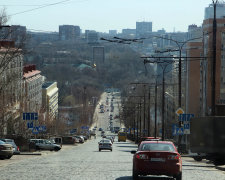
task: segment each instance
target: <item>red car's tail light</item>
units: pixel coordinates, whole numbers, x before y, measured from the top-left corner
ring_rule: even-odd
[[[136,157],[138,159],[148,159],[148,156],[145,154],[137,154]]]
[[[17,145],[17,151],[19,151],[19,147]]]
[[[100,143],[99,145],[101,146],[103,144]]]
[[[169,155],[168,158],[168,160],[175,160],[179,161],[180,157],[179,155]]]

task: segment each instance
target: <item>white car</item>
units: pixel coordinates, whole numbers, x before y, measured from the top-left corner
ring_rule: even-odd
[[[112,144],[111,140],[107,139],[103,139],[98,143],[99,145],[99,151],[104,150],[108,150],[112,151]]]
[[[52,143],[50,140],[44,139],[30,139],[30,143],[31,142],[35,143],[36,150],[52,150],[59,151],[61,148],[61,146],[57,144]]]

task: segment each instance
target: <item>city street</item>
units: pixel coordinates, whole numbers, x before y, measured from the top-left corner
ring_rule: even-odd
[[[113,151],[104,150],[100,152],[98,150],[98,143],[101,139],[100,135],[100,131],[97,131],[98,134],[96,139],[92,138],[83,144],[79,144],[75,146],[65,146],[58,152],[45,152],[40,156],[14,156],[9,160],[0,160],[0,168],[1,180],[40,180],[44,179],[49,180],[102,180],[132,180],[132,155],[129,151],[137,149],[137,145],[130,141],[124,142],[118,142],[116,136],[113,146]],[[183,180],[225,180],[225,172],[215,168],[214,165],[205,163],[205,161],[201,162],[197,162],[190,158],[183,158]],[[96,115],[98,116],[97,121],[93,124],[104,129],[107,129],[109,119],[108,118],[108,112],[102,113],[97,112]],[[169,180],[173,178],[165,177],[148,177],[139,178],[145,180],[151,179],[156,180]],[[114,114],[118,112],[118,106],[115,105]],[[102,102],[105,100],[106,95],[104,95]],[[118,125],[120,121],[116,121],[116,125]],[[106,134],[111,134],[108,130]],[[95,110],[99,111],[98,106]]]

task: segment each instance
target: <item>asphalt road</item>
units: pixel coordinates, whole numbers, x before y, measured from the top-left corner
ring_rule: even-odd
[[[58,152],[51,152],[49,151],[45,152],[40,156],[14,156],[9,160],[0,160],[0,180],[132,180],[132,157],[131,150],[136,150],[137,146],[132,141],[122,142],[118,142],[116,136],[113,146],[113,152],[105,150],[98,152],[98,143],[101,139],[99,130],[98,135],[96,139],[93,138],[82,144],[74,146],[64,146],[63,149]],[[225,180],[225,172],[217,169],[211,164],[207,164],[205,161],[201,162],[196,162],[190,158],[183,158],[183,180]],[[96,113],[97,118],[94,124],[103,128],[107,129],[108,123],[108,113],[100,113]],[[139,178],[145,180],[173,180],[169,177],[151,177],[147,176]],[[115,108],[115,113],[119,112]]]

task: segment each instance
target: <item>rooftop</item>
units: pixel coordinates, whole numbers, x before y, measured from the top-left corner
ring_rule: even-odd
[[[42,86],[42,88],[47,88],[51,86],[54,82],[45,82]]]

